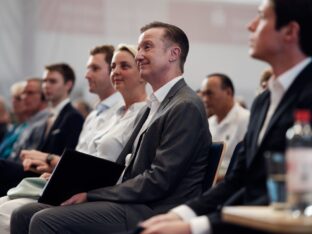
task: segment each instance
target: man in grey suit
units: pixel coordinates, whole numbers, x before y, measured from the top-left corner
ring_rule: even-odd
[[[118,160],[127,165],[120,184],[110,187],[102,188],[75,195],[58,207],[53,207],[43,204],[30,204],[22,207],[13,213],[11,221],[11,233],[57,233],[61,232],[84,233],[109,233],[125,231],[135,227],[138,221],[168,210],[176,205],[202,193],[202,188],[211,138],[203,105],[200,99],[186,84],[182,77],[184,64],[188,53],[189,46],[187,37],[181,29],[175,26],[159,22],[154,22],[143,27],[139,38],[138,53],[136,60],[143,78],[152,85],[153,91],[150,97],[149,104],[139,115],[136,128],[133,133]]]

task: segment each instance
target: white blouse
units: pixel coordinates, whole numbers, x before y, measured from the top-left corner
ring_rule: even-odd
[[[129,139],[134,129],[134,122],[136,118],[138,113],[142,107],[146,105],[146,101],[143,102],[135,103],[129,107],[127,111],[126,111],[124,106],[120,107],[110,119],[106,121],[105,126],[101,126],[104,128],[96,134],[88,149],[88,154],[99,157],[104,158],[111,161],[116,161],[118,157],[125,145]]]

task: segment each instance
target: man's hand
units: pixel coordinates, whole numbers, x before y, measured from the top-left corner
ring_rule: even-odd
[[[47,181],[50,179],[51,175],[51,173],[44,173],[39,177],[46,180]]]
[[[191,230],[189,224],[181,220],[181,217],[176,214],[172,212],[168,212],[170,213],[155,216],[147,220],[140,224],[144,229],[144,231],[140,234],[169,234],[167,233],[174,234],[191,234]]]
[[[62,203],[61,206],[70,205],[83,203],[87,201],[87,193],[83,192],[85,193],[79,193],[75,195],[74,195],[69,199]]]
[[[27,158],[23,162],[24,171],[33,171],[33,172],[41,174],[45,172],[52,172],[52,168],[46,162],[39,160]]]
[[[145,228],[149,227],[158,223],[165,222],[176,221],[180,221],[182,220],[181,217],[176,214],[172,212],[169,212],[169,213],[158,215],[155,216],[148,219],[139,225]]]
[[[191,229],[189,223],[179,220],[180,221],[165,221],[159,222],[148,227],[144,229],[144,231],[140,233],[143,234],[191,234]]]
[[[20,157],[22,161],[26,159],[34,159],[43,161],[47,161],[46,160],[48,154],[40,151],[34,150],[22,150],[20,154]]]

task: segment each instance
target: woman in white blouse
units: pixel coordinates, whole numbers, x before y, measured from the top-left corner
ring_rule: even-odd
[[[134,121],[137,114],[142,107],[146,104],[145,101],[147,96],[145,89],[146,82],[141,78],[135,59],[137,51],[134,47],[127,45],[120,45],[116,50],[112,59],[111,70],[111,80],[115,89],[120,92],[125,102],[121,103],[120,107],[109,120],[105,124],[105,128],[100,130],[96,134],[95,140],[90,143],[85,153],[104,158],[112,161],[116,161],[119,155],[129,138],[134,127]],[[27,203],[36,202],[36,199],[32,198],[20,198],[11,200],[7,197],[2,197],[0,200],[0,233],[9,233],[9,224],[12,211],[16,208]],[[39,167],[41,172],[51,172],[59,160],[60,156],[54,155],[49,166],[45,161],[47,154],[43,152],[31,150],[32,151],[24,151],[24,165],[25,169],[35,166]],[[36,159],[31,158],[31,155],[35,155]]]

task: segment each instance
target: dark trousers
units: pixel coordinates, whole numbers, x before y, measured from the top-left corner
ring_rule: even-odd
[[[2,159],[0,159],[0,195],[1,197],[6,195],[8,190],[13,187],[14,187],[24,178],[29,177],[38,176],[38,174],[31,172],[25,172],[22,165],[20,163],[12,162],[8,160]]]
[[[48,205],[37,203],[28,204],[15,210],[12,215],[11,220],[11,233],[14,234],[31,233],[35,234],[44,233],[103,233],[124,232],[135,228],[138,222],[146,219],[154,215],[154,211],[145,205],[135,204],[122,204],[110,202],[88,202],[82,204],[67,206],[52,207]]]

